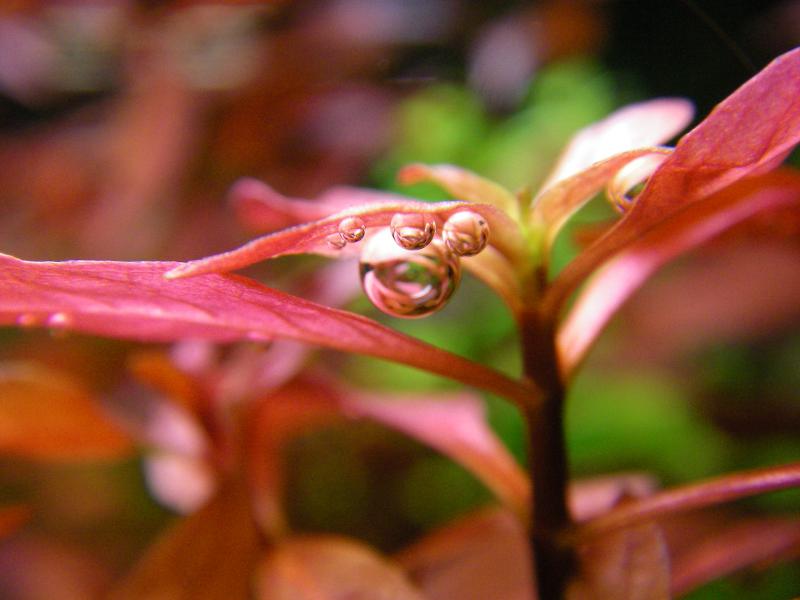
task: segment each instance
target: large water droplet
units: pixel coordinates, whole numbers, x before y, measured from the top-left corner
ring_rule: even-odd
[[[430,244],[434,237],[436,230],[436,223],[432,216],[421,213],[398,213],[393,216],[390,223],[391,234],[397,244],[402,248],[409,250],[418,250],[423,248]]]
[[[362,253],[360,263],[360,275],[364,291],[375,306],[385,313],[396,317],[415,318],[426,316],[442,308],[453,294],[460,280],[460,261],[441,240],[434,240],[422,250],[410,251],[398,247],[394,242],[392,233],[387,229],[376,234],[367,244]]]
[[[488,242],[489,232],[489,226],[485,218],[481,215],[471,211],[459,211],[450,216],[443,226],[442,237],[449,249],[459,256],[472,256],[477,254],[485,248]]]
[[[358,217],[347,217],[341,221],[338,227],[338,232],[346,242],[351,243],[357,242],[363,239],[366,231],[366,227],[364,221]]]
[[[347,242],[341,233],[335,233],[327,236],[326,241],[327,245],[331,248],[337,250],[343,249]]]

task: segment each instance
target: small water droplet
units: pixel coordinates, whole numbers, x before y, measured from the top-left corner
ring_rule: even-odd
[[[435,221],[431,215],[419,213],[408,214],[398,213],[393,216],[390,223],[391,234],[397,245],[406,250],[419,250],[430,244],[434,237],[436,230],[436,225]]]
[[[460,261],[441,240],[435,239],[421,251],[409,251],[398,247],[393,240],[393,233],[388,230],[382,230],[369,240],[362,253],[359,267],[363,289],[372,303],[383,312],[393,316],[407,318],[419,318],[433,313],[445,306],[460,282]]]
[[[25,327],[31,327],[36,326],[39,322],[39,318],[35,314],[31,313],[23,313],[17,317],[16,322],[18,326]]]
[[[349,243],[353,243],[358,242],[363,239],[366,231],[366,227],[364,221],[358,217],[347,217],[341,221],[338,227],[339,233],[344,240]]]
[[[345,247],[347,242],[341,233],[335,233],[327,236],[326,238],[326,242],[329,247],[333,249],[339,250]]]
[[[481,215],[471,211],[459,211],[450,216],[443,226],[442,237],[449,249],[459,256],[473,256],[482,251],[487,246],[489,235],[489,226],[485,218]]]
[[[72,319],[70,315],[64,312],[56,312],[49,316],[47,320],[47,326],[55,328],[63,328],[68,326],[72,323]]]

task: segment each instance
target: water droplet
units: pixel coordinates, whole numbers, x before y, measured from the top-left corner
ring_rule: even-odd
[[[326,242],[329,247],[338,250],[343,249],[347,242],[341,233],[336,233],[326,236]]]
[[[430,244],[434,237],[436,230],[436,223],[432,216],[420,213],[408,214],[398,213],[393,216],[390,223],[391,234],[397,244],[402,248],[408,250],[418,250],[423,248]]]
[[[489,232],[489,226],[485,218],[481,215],[471,211],[459,211],[450,216],[443,226],[442,237],[449,249],[459,256],[472,256],[477,254],[485,248],[488,242]]]
[[[39,318],[35,314],[31,313],[23,313],[17,317],[16,322],[18,326],[25,327],[31,327],[36,326],[39,322]]]
[[[398,247],[393,241],[394,234],[388,230],[382,230],[369,240],[362,253],[360,263],[360,275],[364,291],[373,304],[384,313],[397,317],[414,318],[426,316],[442,308],[453,294],[460,280],[460,261],[441,240],[435,239],[421,251],[409,251]]]
[[[72,324],[72,319],[68,313],[62,312],[56,312],[51,315],[47,320],[47,326],[55,328],[63,328],[68,326]]]
[[[338,227],[339,233],[344,240],[349,243],[353,243],[358,242],[363,239],[366,231],[366,227],[364,221],[358,217],[347,217],[341,221]]]

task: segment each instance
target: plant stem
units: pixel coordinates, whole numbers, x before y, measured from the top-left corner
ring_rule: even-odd
[[[543,392],[542,401],[524,411],[528,427],[529,453],[529,469],[532,485],[531,503],[532,525],[531,542],[534,558],[534,571],[540,599],[545,600],[563,598],[565,587],[574,568],[574,558],[570,549],[558,541],[571,524],[566,501],[568,470],[563,422],[564,385],[559,375],[552,324],[544,320],[538,312],[530,311],[523,314],[521,321],[522,352],[525,375]]]

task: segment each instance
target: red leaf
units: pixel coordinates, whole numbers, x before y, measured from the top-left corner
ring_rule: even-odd
[[[706,119],[679,142],[674,151],[654,174],[643,192],[639,195],[630,211],[614,228],[568,265],[556,280],[544,299],[545,311],[555,315],[572,291],[602,262],[618,250],[639,237],[655,224],[686,206],[701,200],[746,176],[759,174],[776,167],[800,140],[800,104],[796,101],[800,90],[800,48],[778,58],[719,105]]]
[[[356,541],[332,536],[310,536],[290,539],[280,544],[268,553],[258,568],[256,580],[257,599],[262,600],[340,600],[349,599],[424,600],[422,596],[406,578],[400,569],[368,547]]]
[[[343,408],[351,414],[370,418],[396,429],[438,450],[470,471],[512,509],[523,522],[527,520],[530,486],[526,475],[506,448],[487,425],[483,404],[476,396],[469,394],[439,395],[434,398],[401,396],[388,398],[385,394],[379,395],[350,393],[343,399]]]
[[[138,600],[146,598],[177,600],[224,600],[250,597],[252,574],[260,548],[258,532],[249,510],[247,492],[241,484],[228,484],[204,507],[169,530],[154,544],[123,582],[110,596],[111,600]]]
[[[340,222],[347,217],[359,217],[367,228],[387,228],[396,213],[418,213],[431,215],[436,219],[438,230],[450,215],[465,208],[481,214],[487,221],[492,231],[503,233],[490,237],[490,243],[513,263],[520,261],[524,251],[524,242],[517,226],[504,212],[490,205],[461,202],[442,202],[433,204],[397,197],[401,199],[359,205],[331,214],[319,220],[304,223],[254,240],[237,249],[177,266],[166,275],[170,278],[189,277],[207,273],[232,271],[271,258],[292,254],[313,253],[334,257],[346,256],[357,253],[363,243],[349,244],[339,250],[331,249],[326,240],[328,236],[337,234]]]
[[[5,363],[0,366],[0,451],[41,460],[80,460],[115,459],[129,455],[133,449],[131,441],[102,411],[89,392],[66,374],[31,363]]]
[[[536,597],[530,567],[532,563],[525,530],[513,514],[500,510],[493,509],[482,511],[447,525],[431,534],[398,555],[397,559],[423,591],[429,600],[532,600]]]
[[[660,223],[606,264],[582,292],[559,330],[557,340],[562,372],[566,375],[572,372],[582,359],[591,344],[614,313],[622,304],[655,270],[668,261],[761,211],[800,204],[800,175],[786,170],[755,178],[751,178],[725,189],[703,202],[691,206]]]
[[[212,275],[169,281],[162,276],[176,263],[95,261],[29,262],[0,254],[0,324],[39,325],[113,337],[153,341],[168,341],[190,338],[200,338],[218,341],[265,340],[275,337],[297,340],[345,351],[364,354],[412,366],[488,390],[523,404],[534,401],[536,392],[527,384],[515,381],[496,371],[406,336],[359,315],[327,307],[268,288],[252,280],[232,275]]]

